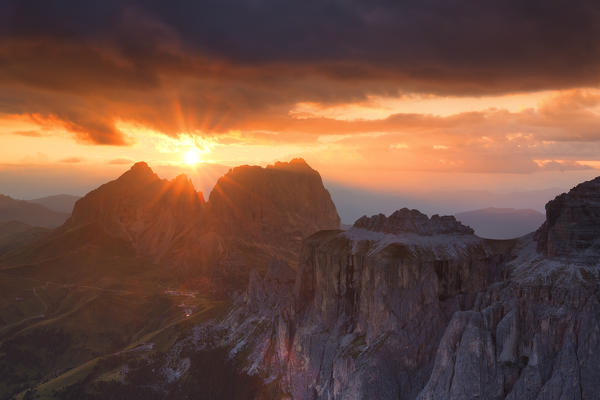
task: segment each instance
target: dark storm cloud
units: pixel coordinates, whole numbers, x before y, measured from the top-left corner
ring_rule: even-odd
[[[458,95],[473,95],[597,85],[600,69],[600,3],[593,1],[283,1],[279,0],[149,1],[60,2],[17,0],[0,2],[0,112],[53,116],[80,139],[102,144],[128,144],[126,137],[114,126],[117,119],[138,122],[171,135],[184,130],[223,131],[259,125],[262,120],[273,126],[290,124],[287,112],[297,101],[340,103],[364,99],[368,94],[389,95],[406,92]]]
[[[225,0],[192,2],[186,1],[155,1],[133,2],[112,1],[94,2],[68,1],[56,2],[19,0],[4,3],[1,33],[6,37],[52,36],[64,40],[88,40],[108,42],[135,62],[163,63],[159,42],[170,35],[180,38],[182,49],[239,65],[259,65],[265,63],[305,64],[319,67],[320,72],[340,80],[372,77],[380,74],[411,89],[446,92],[476,92],[517,90],[598,83],[600,24],[600,4],[594,1],[336,1]]]

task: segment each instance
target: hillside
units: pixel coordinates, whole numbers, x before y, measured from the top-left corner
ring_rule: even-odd
[[[9,221],[5,222],[0,222],[0,256],[10,251],[18,249],[45,237],[49,233],[49,229],[40,227],[33,227],[27,224],[17,221]]]

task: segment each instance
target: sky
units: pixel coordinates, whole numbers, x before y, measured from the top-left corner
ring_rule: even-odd
[[[184,171],[206,195],[217,176],[232,165],[269,163],[301,156],[321,174],[339,204],[353,199],[358,212],[372,209],[384,198],[395,198],[388,203],[430,204],[430,210],[460,211],[480,203],[542,208],[547,196],[600,174],[600,4],[596,1],[361,1],[355,0],[319,1],[240,0],[196,1],[105,1],[101,2],[0,0],[0,192],[24,199],[63,192],[81,194],[125,171],[134,161],[145,160],[161,175],[170,178]],[[532,192],[543,193],[535,203],[527,200]],[[474,193],[487,193],[482,201],[473,202]]]

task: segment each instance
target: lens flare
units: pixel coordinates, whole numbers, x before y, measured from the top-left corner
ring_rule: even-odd
[[[189,150],[184,153],[184,162],[188,165],[195,165],[199,163],[201,161],[200,158],[199,152],[195,150]]]

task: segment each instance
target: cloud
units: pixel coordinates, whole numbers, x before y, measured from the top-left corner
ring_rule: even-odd
[[[61,129],[81,143],[128,146],[137,140],[124,126],[139,126],[173,137],[195,135],[207,137],[217,145],[301,146],[316,154],[341,154],[340,158],[375,167],[398,170],[528,173],[543,170],[580,168],[579,160],[596,160],[600,144],[600,96],[597,91],[573,89],[598,86],[600,73],[600,4],[591,1],[477,2],[411,1],[398,3],[381,1],[294,2],[225,0],[211,3],[122,2],[109,0],[92,5],[72,0],[57,4],[25,0],[4,2],[0,9],[0,114],[28,116],[43,132]],[[536,107],[513,110],[499,109],[467,110],[444,116],[414,112],[389,112],[373,118],[344,119],[334,114],[309,112],[369,103],[371,97],[402,97],[479,96],[553,89],[557,94]],[[555,160],[558,164],[540,165],[534,160]],[[13,133],[34,136],[35,130],[21,130]],[[116,158],[110,164],[131,162]]]
[[[536,160],[536,162],[541,169],[547,171],[576,171],[596,169],[596,168],[578,161],[568,160]]]
[[[518,0],[450,4],[442,0],[408,1],[399,3],[384,1],[293,2],[237,0],[191,3],[182,0],[171,3],[106,1],[92,7],[73,0],[56,5],[36,1],[7,1],[2,14],[6,20],[0,33],[9,37],[57,37],[63,42],[79,41],[102,43],[122,54],[129,60],[117,72],[132,71],[147,72],[131,82],[152,82],[152,71],[160,68],[185,68],[181,53],[188,53],[249,69],[274,65],[295,65],[305,73],[315,73],[336,81],[382,80],[413,90],[453,93],[522,90],[546,87],[579,86],[597,82],[598,62],[598,19],[600,8],[596,2],[589,0],[570,1],[562,0],[528,2],[526,6]],[[83,60],[83,66],[96,70]],[[97,56],[87,55],[89,61]]]
[[[92,6],[75,1],[65,1],[59,5],[36,1],[6,1],[0,11],[0,111],[13,114],[34,113],[56,119],[79,140],[108,145],[131,145],[127,135],[115,127],[118,119],[140,123],[169,135],[193,131],[219,134],[236,129],[263,131],[302,125],[290,119],[288,112],[299,102],[338,104],[365,100],[370,94],[395,96],[404,92],[463,96],[597,85],[600,70],[599,27],[600,5],[591,1],[562,1],[528,2],[526,7],[519,1],[464,3],[449,4],[442,1],[413,1],[398,3],[379,1],[294,2],[231,0],[209,3],[118,2],[109,0]],[[410,116],[397,116],[406,123]]]
[[[117,158],[109,161],[108,163],[114,165],[126,165],[133,164],[133,160],[125,158]]]
[[[22,136],[33,137],[40,137],[42,136],[41,132],[34,130],[26,130],[22,131],[13,131],[12,133],[16,135]]]
[[[83,161],[83,159],[78,157],[68,157],[70,158],[65,158],[60,160],[61,163],[79,163]]]

